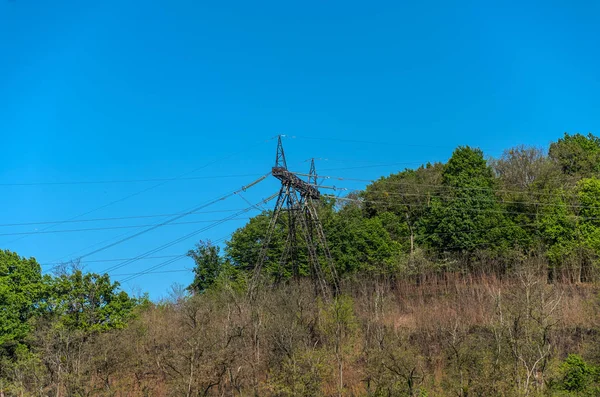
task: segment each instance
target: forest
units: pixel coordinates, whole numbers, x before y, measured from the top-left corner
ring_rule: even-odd
[[[125,293],[109,275],[90,273],[76,264],[64,264],[46,274],[37,261],[7,250],[0,251],[0,396],[459,396],[600,396],[600,138],[591,134],[567,133],[544,149],[526,146],[511,147],[494,159],[479,149],[466,146],[456,147],[446,163],[427,164],[385,176],[367,185],[365,189],[334,198],[322,197],[318,209],[341,287],[334,296],[323,296],[315,286],[314,274],[301,246],[297,253],[296,266],[280,261],[287,237],[286,221],[276,228],[260,275],[258,294],[248,293],[272,212],[264,211],[235,232],[223,246],[200,240],[187,254],[195,262],[193,282],[185,289],[173,288],[170,298],[158,302]]]

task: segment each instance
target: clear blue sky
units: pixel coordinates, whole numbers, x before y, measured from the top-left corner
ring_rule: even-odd
[[[2,149],[0,160],[0,224],[64,220],[89,212],[80,219],[178,213],[248,183],[269,170],[274,160],[275,141],[267,139],[283,133],[291,169],[308,170],[307,157],[320,157],[321,174],[371,179],[426,161],[446,160],[456,145],[480,146],[489,155],[498,155],[505,148],[522,143],[545,146],[566,132],[600,132],[600,3],[592,1],[404,2],[281,2],[121,1],[76,1],[0,0],[0,129]],[[140,229],[121,229],[0,237],[0,247],[35,257],[42,263],[91,251],[90,246]],[[86,258],[99,260],[135,257],[210,223],[168,225]],[[173,282],[189,284],[191,273],[148,274],[123,285],[126,290],[149,291],[154,299],[163,296]],[[165,217],[59,224],[45,231],[154,224]],[[12,186],[16,183],[61,182],[170,178],[183,175],[210,178],[169,181],[157,187],[158,182]],[[274,193],[278,185],[270,179],[244,194],[245,199],[257,201]],[[219,239],[245,222],[237,219],[200,234],[200,239]],[[235,196],[205,210],[243,209],[249,204]],[[139,272],[165,259],[144,259],[112,273]],[[177,255],[194,246],[194,237],[154,254]],[[41,231],[49,225],[0,226],[0,233]],[[191,215],[180,221],[218,220],[230,212]],[[87,270],[100,271],[119,262],[86,262]],[[162,269],[181,269],[192,265],[187,258]],[[338,186],[361,187],[363,182],[329,182]]]

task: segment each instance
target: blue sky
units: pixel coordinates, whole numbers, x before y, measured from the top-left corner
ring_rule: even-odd
[[[504,149],[521,143],[546,146],[565,132],[600,132],[600,44],[600,3],[591,1],[413,2],[297,2],[91,1],[0,0],[0,129],[2,149],[0,164],[0,224],[178,213],[236,189],[267,172],[273,164],[276,134],[283,134],[290,169],[307,171],[306,159],[317,156],[322,175],[370,179],[429,161],[445,161],[457,144],[479,146],[489,155],[498,155]],[[0,248],[35,257],[42,263],[71,258],[107,244],[145,228],[116,229],[24,235],[0,235]],[[99,261],[136,257],[234,212],[193,214],[180,220],[198,223],[164,226],[86,258]],[[168,217],[157,217],[47,225],[0,226],[0,234],[90,228],[157,224]],[[127,291],[149,291],[153,298],[162,297],[173,283],[190,283],[191,273],[147,274],[123,285]],[[214,240],[226,236],[246,221],[237,218],[159,252],[154,256],[182,254],[199,238]],[[243,194],[244,198],[254,203],[276,192],[277,183],[269,179]],[[112,274],[139,272],[166,260],[160,258],[137,260]],[[249,207],[245,200],[235,196],[205,210],[228,211]],[[121,262],[85,262],[87,270],[99,271]],[[332,180],[326,183],[349,188],[363,187],[363,182]],[[38,182],[118,181],[130,182],[52,185]],[[163,268],[174,270],[192,266],[187,258]],[[186,174],[184,179],[162,182],[130,180],[172,178]]]

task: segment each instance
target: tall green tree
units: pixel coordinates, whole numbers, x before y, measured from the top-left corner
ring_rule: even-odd
[[[224,268],[225,259],[220,256],[220,247],[214,245],[208,241],[201,241],[196,246],[196,248],[188,252],[188,256],[192,258],[195,262],[194,273],[194,279],[188,289],[190,291],[194,293],[201,293],[205,291],[216,282]]]
[[[600,256],[600,179],[594,178],[581,179],[577,186],[578,202],[579,207],[575,207],[578,211],[579,219],[578,223],[582,244],[585,248],[586,255],[585,260],[580,261],[581,267],[581,274],[586,280],[590,277],[597,278],[600,268],[599,260]]]
[[[442,183],[445,188],[440,196],[434,199],[425,220],[426,226],[426,233],[422,238],[438,251],[472,251],[480,247],[489,248],[497,248],[513,238],[507,237],[505,229],[508,225],[495,193],[496,183],[492,170],[488,165],[480,149],[474,149],[466,146],[457,148],[442,171]]]
[[[0,347],[7,347],[14,346],[24,340],[31,328],[30,320],[39,312],[40,304],[44,296],[44,284],[40,266],[34,258],[26,259],[13,252],[6,250],[0,250]]]

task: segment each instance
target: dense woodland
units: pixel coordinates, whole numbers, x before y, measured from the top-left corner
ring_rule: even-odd
[[[185,291],[174,288],[171,298],[160,302],[127,295],[106,275],[91,274],[68,264],[44,275],[35,259],[0,250],[0,395],[9,396],[514,396],[599,396],[600,386],[600,137],[567,133],[544,150],[522,146],[508,149],[498,158],[487,158],[479,148],[458,147],[446,163],[428,164],[387,176],[341,198],[323,198],[319,210],[341,286],[335,297],[320,296],[301,248],[294,262],[280,263],[288,232],[284,221],[275,231],[261,275],[259,293],[247,293],[271,214],[266,210],[234,233],[223,249],[204,240],[188,252],[195,263],[193,283]]]

